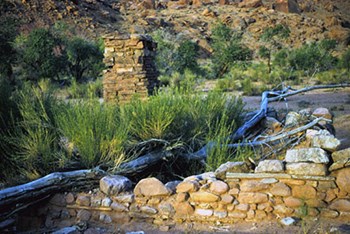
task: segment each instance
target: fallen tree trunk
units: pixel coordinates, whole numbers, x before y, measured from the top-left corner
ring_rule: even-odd
[[[21,185],[4,189],[0,191],[0,221],[6,219],[16,212],[26,208],[30,205],[34,204],[41,200],[47,198],[50,194],[62,191],[65,191],[71,188],[91,188],[91,186],[98,184],[100,178],[105,175],[104,171],[96,169],[91,170],[82,170],[67,172],[56,172],[31,182]]]

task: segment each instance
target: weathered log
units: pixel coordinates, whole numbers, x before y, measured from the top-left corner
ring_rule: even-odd
[[[0,221],[7,219],[10,215],[28,207],[30,205],[34,204],[39,201],[51,194],[58,192],[67,190],[71,188],[88,188],[96,184],[98,184],[99,180],[105,173],[104,171],[97,169],[93,169],[91,170],[82,170],[67,172],[56,172],[31,182],[21,185],[0,190]]]

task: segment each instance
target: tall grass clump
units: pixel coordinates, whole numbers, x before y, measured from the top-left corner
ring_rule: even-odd
[[[13,120],[13,129],[6,138],[7,146],[11,148],[10,156],[12,161],[18,163],[18,167],[22,169],[19,171],[30,178],[38,176],[54,170],[58,168],[57,160],[61,156],[57,142],[58,136],[56,129],[52,111],[56,101],[51,92],[43,92],[40,87],[30,87],[26,85],[17,95],[17,103],[19,111],[19,116],[17,120]]]
[[[128,138],[128,123],[120,121],[120,109],[115,105],[100,104],[97,100],[89,100],[87,101],[82,101],[66,103],[60,103],[55,109],[55,118],[57,122],[57,127],[60,135],[65,137],[72,146],[70,148],[75,148],[78,153],[78,157],[84,167],[88,168],[102,164],[118,164],[122,162],[124,158],[124,146]]]

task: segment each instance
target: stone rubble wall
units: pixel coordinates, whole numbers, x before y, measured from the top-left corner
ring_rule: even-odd
[[[164,184],[155,178],[147,178],[140,181],[134,188],[130,187],[130,182],[127,178],[119,176],[108,176],[101,180],[100,187],[88,193],[77,193],[73,192],[55,195],[44,209],[47,213],[45,224],[55,226],[63,222],[67,225],[72,225],[78,222],[100,222],[106,224],[123,224],[133,221],[146,221],[161,226],[171,226],[177,223],[190,222],[197,222],[229,224],[241,221],[253,222],[271,220],[278,220],[285,217],[309,217],[334,219],[339,221],[350,222],[350,168],[346,167],[338,170],[327,176],[294,175],[283,173],[241,173],[227,172],[226,177],[223,181],[213,172],[189,177],[182,181],[175,181]]]
[[[107,68],[104,72],[103,87],[103,96],[105,101],[113,101],[124,102],[128,101],[135,95],[142,99],[146,98],[153,93],[154,89],[158,84],[158,73],[154,62],[155,56],[156,44],[150,36],[137,34],[125,35],[114,34],[108,34],[103,37],[105,45],[104,62]]]

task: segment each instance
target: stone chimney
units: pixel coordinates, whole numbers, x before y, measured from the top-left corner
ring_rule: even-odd
[[[103,37],[105,45],[104,58],[104,62],[107,68],[104,72],[103,83],[103,96],[105,101],[115,101],[120,103],[129,101],[133,96],[137,96],[142,99],[145,99],[152,94],[154,90],[158,85],[159,81],[157,80],[158,74],[155,64],[155,56],[156,44],[149,35],[130,34],[122,34],[112,33],[104,36]]]

